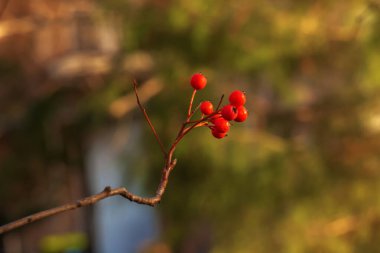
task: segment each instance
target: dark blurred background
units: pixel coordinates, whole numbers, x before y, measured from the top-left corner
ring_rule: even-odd
[[[136,105],[130,82],[135,78],[141,86],[141,95],[152,121],[167,147],[173,140],[184,117],[191,92],[189,79],[193,73],[200,71],[208,77],[208,86],[196,97],[196,104],[205,99],[217,102],[221,94],[240,88],[247,92],[250,119],[246,123],[234,125],[227,139],[215,140],[206,129],[196,129],[181,142],[175,154],[178,161],[161,204],[156,208],[137,205],[119,197],[104,200],[94,206],[64,213],[10,232],[0,237],[0,253],[50,253],[77,252],[203,253],[332,252],[337,253],[380,252],[380,2],[376,0],[323,1],[205,0],[114,0],[104,1],[82,0],[0,0],[0,225],[21,217],[99,192],[107,185],[114,187],[124,186],[142,196],[152,196],[159,181],[163,161],[160,150]]]

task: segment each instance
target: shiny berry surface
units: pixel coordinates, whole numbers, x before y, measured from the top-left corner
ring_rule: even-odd
[[[219,132],[228,132],[230,128],[230,123],[226,120],[223,118],[218,118],[213,122],[215,122],[214,125],[214,129],[215,129]]]
[[[244,105],[246,102],[246,98],[245,93],[239,90],[236,90],[232,92],[229,97],[230,104],[237,107],[240,106]]]
[[[243,122],[247,119],[248,115],[248,113],[247,109],[243,106],[239,106],[238,108],[237,106],[237,117],[235,119],[236,122]]]
[[[211,132],[214,137],[218,139],[224,138],[226,136],[226,132],[219,132],[215,129],[212,129]]]
[[[230,104],[231,105],[227,105],[222,108],[221,113],[223,118],[229,121],[234,120],[237,116],[237,111],[236,107]]]
[[[205,76],[200,73],[199,73],[192,75],[190,82],[191,86],[196,90],[200,90],[204,88],[205,88],[206,84],[207,84],[207,80]]]
[[[205,115],[209,115],[213,113],[213,104],[209,101],[205,101],[201,103],[200,108],[201,112]]]
[[[208,120],[212,123],[215,124],[215,120],[222,117],[220,113],[214,115]]]

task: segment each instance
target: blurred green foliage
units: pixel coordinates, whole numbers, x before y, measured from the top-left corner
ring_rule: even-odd
[[[284,252],[288,253],[307,252],[377,252],[380,232],[380,48],[380,3],[376,1],[302,1],[184,0],[176,1],[156,0],[140,2],[114,0],[98,3],[108,12],[121,18],[123,39],[121,55],[141,51],[150,52],[156,64],[155,72],[165,83],[164,90],[146,104],[149,115],[167,146],[173,140],[184,117],[191,90],[188,84],[189,78],[194,72],[201,71],[209,78],[208,87],[197,95],[196,102],[207,99],[217,102],[221,94],[226,94],[235,89],[244,89],[247,93],[250,117],[248,122],[233,126],[229,137],[222,140],[215,140],[206,129],[196,129],[180,143],[176,155],[179,163],[171,175],[168,188],[159,207],[163,222],[163,241],[172,246],[174,252],[184,252],[190,243],[194,247],[206,247],[207,252],[221,253],[226,252]],[[115,123],[106,116],[109,103],[131,90],[122,78],[116,74],[107,80],[107,86],[94,90],[63,88],[53,96],[35,101],[32,107],[24,112],[23,136],[12,137],[11,150],[25,159],[3,159],[0,181],[0,198],[11,203],[7,189],[14,189],[12,197],[21,196],[11,178],[21,177],[15,171],[27,164],[40,168],[38,156],[49,165],[62,161],[80,167],[83,161],[72,150],[81,151],[88,130]],[[147,187],[152,193],[158,182],[162,160],[158,145],[146,126],[144,144],[149,162],[148,178]],[[65,148],[61,149],[57,140],[46,139],[46,132],[53,122],[58,122],[65,137]],[[17,206],[12,209],[18,215],[27,207]],[[29,182],[34,173],[29,172],[21,182]],[[202,231],[208,231],[208,237],[202,237]],[[39,208],[46,203],[41,204],[27,208]]]
[[[164,221],[164,236],[177,252],[185,251],[187,239],[192,238],[195,245],[202,230],[209,229],[212,237],[205,240],[211,252],[377,252],[377,238],[380,231],[379,221],[380,145],[379,109],[380,83],[378,77],[379,59],[379,3],[365,1],[332,2],[328,1],[195,1],[156,1],[143,4],[135,9],[125,6],[126,51],[148,50],[158,63],[157,72],[167,83],[164,92],[147,104],[150,114],[168,143],[175,135],[189,98],[188,78],[194,71],[202,71],[209,77],[209,84],[197,100],[210,99],[216,102],[220,94],[239,88],[247,91],[251,116],[249,122],[233,127],[230,136],[224,140],[214,140],[206,129],[198,129],[181,144],[176,154],[179,161],[170,181],[168,190],[160,207]],[[152,169],[157,170],[161,157],[152,160]],[[151,189],[157,181],[157,174],[152,172]],[[157,153],[159,147],[150,145],[150,153]],[[147,143],[151,141],[147,129]]]
[[[72,234],[55,235],[51,235],[46,237],[41,240],[41,252],[46,253],[50,253],[71,252],[80,252],[84,251],[87,247],[87,240],[85,235],[84,234],[76,233],[70,233]]]

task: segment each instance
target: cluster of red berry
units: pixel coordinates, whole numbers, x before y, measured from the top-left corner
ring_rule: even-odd
[[[203,125],[209,127],[213,136],[219,139],[225,137],[230,129],[231,124],[230,121],[241,122],[245,121],[248,116],[248,112],[245,106],[246,100],[245,93],[239,90],[235,90],[230,94],[229,99],[229,104],[219,109],[219,105],[215,111],[213,104],[209,101],[205,101],[200,104],[200,110],[202,113],[202,119]],[[196,90],[200,90],[204,88],[207,84],[207,80],[205,76],[199,73],[193,75],[190,82],[192,87]]]

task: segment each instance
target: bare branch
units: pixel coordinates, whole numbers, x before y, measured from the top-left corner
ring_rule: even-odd
[[[112,102],[109,106],[108,110],[111,115],[117,119],[119,119],[123,117],[138,106],[136,102],[136,97],[134,91],[131,93],[117,99]],[[152,78],[146,81],[145,81],[143,85],[139,85],[138,90],[139,98],[141,103],[143,104],[154,96],[156,96],[163,88],[163,83],[157,78]]]
[[[103,199],[114,196],[119,195],[128,199],[133,202],[146,205],[153,206],[157,205],[161,200],[162,196],[165,191],[168,182],[168,178],[170,173],[177,163],[175,159],[169,166],[164,168],[162,176],[161,181],[157,189],[155,196],[150,198],[144,198],[133,194],[123,187],[116,188],[112,189],[111,187],[107,186],[103,191],[99,193],[79,200],[71,203],[67,204],[43,211],[28,216],[7,224],[0,227],[0,234],[4,233],[17,228],[36,221],[64,212],[87,206],[92,205]]]
[[[220,99],[218,105],[217,104],[216,111],[218,111],[219,110],[221,105],[224,98],[224,94],[223,94]]]
[[[102,192],[79,200],[74,202],[39,212],[4,225],[0,227],[0,234],[1,234],[41,219],[67,211],[94,204],[103,199],[117,195],[123,196],[133,202],[146,205],[153,206],[157,205],[160,201],[166,189],[168,183],[169,175],[176,165],[177,160],[173,158],[174,152],[181,139],[193,128],[207,124],[206,119],[207,121],[208,117],[202,118],[186,129],[186,124],[190,123],[190,118],[192,114],[191,110],[196,91],[194,91],[191,97],[189,108],[186,120],[182,125],[176,138],[170,148],[169,152],[167,153],[147,114],[145,109],[141,104],[138,94],[136,81],[134,81],[133,86],[138,105],[150,127],[156,139],[159,144],[164,157],[165,164],[162,170],[162,176],[154,197],[146,198],[135,195],[127,190],[126,188],[122,187],[112,189],[111,187],[107,186]],[[221,101],[218,106],[220,105]]]
[[[140,100],[138,94],[137,87],[137,83],[135,79],[133,82],[133,86],[136,97],[137,102],[140,109],[144,115],[144,116],[150,127],[159,145],[164,156],[166,157],[167,153],[156,131],[149,118],[149,117],[146,112],[146,109],[141,105]]]

